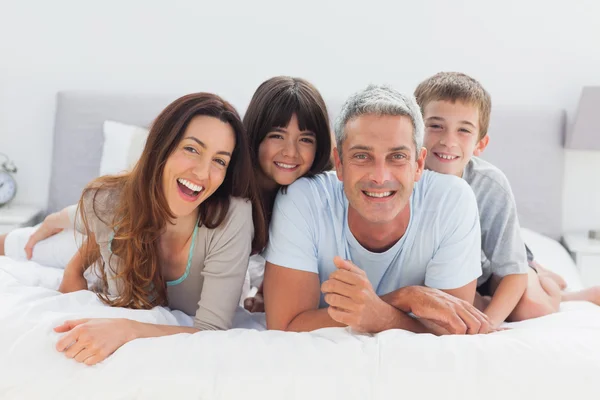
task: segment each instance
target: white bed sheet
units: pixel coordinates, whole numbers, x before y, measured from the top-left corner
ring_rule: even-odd
[[[188,324],[190,317],[161,308],[146,311],[111,308],[102,304],[94,294],[85,291],[64,295],[56,293],[62,270],[0,256],[0,398],[114,399],[153,398],[204,399],[377,399],[400,398],[438,399],[533,399],[596,398],[600,365],[600,307],[580,302],[563,304],[559,313],[535,320],[509,325],[510,330],[489,335],[436,337],[396,330],[374,335],[357,335],[346,329],[337,328],[302,334],[238,329],[225,332],[205,332],[131,341],[100,365],[88,367],[67,359],[53,348],[60,336],[51,329],[65,320],[86,317],[121,317],[162,324]],[[544,244],[560,254],[552,242],[529,243],[539,260],[544,255]],[[551,269],[569,268],[565,258],[562,265],[546,264]]]

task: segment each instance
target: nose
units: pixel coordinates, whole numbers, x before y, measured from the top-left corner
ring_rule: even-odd
[[[209,179],[210,175],[210,165],[211,161],[209,157],[204,158],[204,157],[196,163],[193,168],[193,173],[198,180],[205,180]]]
[[[291,140],[287,139],[289,140],[285,140],[284,146],[282,150],[282,154],[284,157],[295,158],[298,152],[297,150],[296,143],[295,141]]]
[[[384,159],[376,161],[371,172],[371,180],[375,183],[379,185],[383,185],[387,181],[391,180],[391,173],[390,169],[386,164]]]
[[[456,136],[454,133],[450,132],[446,132],[442,134],[439,143],[442,145],[446,146],[450,148],[454,146],[456,143]]]

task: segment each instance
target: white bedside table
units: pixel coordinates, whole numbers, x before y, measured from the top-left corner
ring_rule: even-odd
[[[568,248],[574,260],[581,275],[583,284],[587,287],[600,285],[600,240],[587,238],[587,233],[571,233],[564,235],[564,243]]]
[[[9,232],[12,230],[17,228],[35,225],[41,219],[42,209],[39,207],[27,205],[9,204],[0,208],[0,234],[4,234]]]

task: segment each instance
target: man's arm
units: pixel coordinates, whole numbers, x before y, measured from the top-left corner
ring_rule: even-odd
[[[390,329],[404,329],[416,332],[426,332],[422,324],[377,297],[377,305],[376,310],[371,306],[365,311],[365,305],[339,293],[334,293],[335,287],[344,283],[335,279],[323,284],[323,290],[330,290],[326,296],[335,306],[319,309],[320,294],[321,290],[318,275],[314,273],[295,270],[272,264],[267,262],[265,272],[265,309],[268,329],[272,329],[301,332],[330,327],[342,327],[350,325],[356,330],[374,333]],[[355,323],[357,314],[352,312],[358,309],[375,314],[376,322],[365,327]]]
[[[264,298],[267,328],[277,330],[302,332],[329,327],[341,327],[346,325],[335,322],[328,314],[327,309],[318,309],[320,298],[320,284],[318,274],[287,268],[267,262],[265,266],[264,285]]]

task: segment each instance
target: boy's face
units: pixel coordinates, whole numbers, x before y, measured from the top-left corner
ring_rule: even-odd
[[[479,112],[478,107],[458,101],[454,102],[440,100],[431,102],[425,106],[424,111],[425,130],[424,145],[428,151],[425,163],[425,168],[441,173],[455,175],[461,177],[466,165],[473,155],[478,156],[485,148],[489,140],[488,135],[479,141]]]

